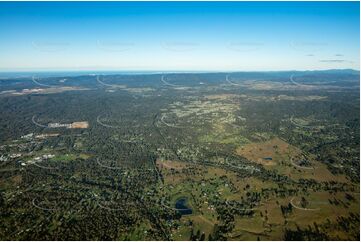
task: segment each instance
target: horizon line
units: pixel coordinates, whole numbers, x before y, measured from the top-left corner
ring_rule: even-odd
[[[27,70],[23,69],[19,70],[1,70],[0,68],[0,73],[18,73],[37,72],[42,72],[40,73],[48,72],[46,73],[53,72],[53,73],[60,72],[159,72],[157,73],[166,72],[170,72],[174,73],[178,72],[182,73],[186,72],[193,73],[213,73],[236,72],[298,72],[303,71],[301,72],[310,71],[332,71],[336,70],[341,71],[347,70],[360,72],[360,69],[348,68],[328,68],[326,69],[287,69],[271,70],[267,69],[263,70],[222,70],[223,69],[215,70],[193,70],[189,69],[181,70],[169,70],[155,69],[151,70],[143,69],[128,70],[116,69],[86,69],[82,70],[68,69],[49,69],[51,70],[43,69],[33,69]]]

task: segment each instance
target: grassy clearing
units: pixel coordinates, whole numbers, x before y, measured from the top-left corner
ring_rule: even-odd
[[[248,144],[241,147],[237,148],[236,153],[244,157],[253,162],[267,166],[272,166],[277,165],[280,161],[282,154],[289,152],[290,146],[285,142],[278,138],[274,138],[266,142],[254,143]]]
[[[267,169],[272,169],[281,174],[286,175],[295,180],[301,179],[314,179],[318,181],[330,181],[347,182],[346,176],[334,175],[328,170],[326,165],[317,161],[309,154],[306,158],[311,162],[310,166],[306,167],[299,166],[296,161],[301,159],[304,155],[301,150],[293,146],[278,138],[274,138],[267,141],[247,144],[236,149],[237,154],[246,158],[251,161],[262,165]]]
[[[157,166],[161,169],[165,169],[169,170],[173,169],[174,170],[182,170],[180,169],[186,168],[190,166],[183,162],[172,161],[168,160],[160,160],[159,158],[156,162]]]

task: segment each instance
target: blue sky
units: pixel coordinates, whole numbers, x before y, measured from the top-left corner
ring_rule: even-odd
[[[359,69],[360,31],[359,2],[181,2],[99,2],[11,2],[0,2],[0,71],[32,70],[162,70],[166,71],[177,70],[201,71],[242,70],[305,70],[343,68]]]

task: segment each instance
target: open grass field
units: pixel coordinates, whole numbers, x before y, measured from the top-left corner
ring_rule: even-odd
[[[347,182],[346,176],[340,175],[334,175],[328,170],[326,165],[318,161],[310,154],[306,155],[299,149],[278,138],[273,138],[264,142],[251,143],[244,145],[236,149],[236,154],[246,158],[250,161],[263,165],[266,169],[275,170],[281,174],[286,175],[293,179],[314,179],[318,181],[332,181]],[[303,159],[307,159],[309,162],[308,166],[304,166],[297,164],[297,161]]]

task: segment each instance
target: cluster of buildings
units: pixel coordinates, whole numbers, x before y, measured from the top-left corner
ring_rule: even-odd
[[[50,128],[63,128],[61,127],[70,128],[71,126],[71,124],[67,124],[55,123],[49,123],[48,126]]]
[[[43,160],[47,160],[55,157],[55,155],[51,154],[44,154],[44,155],[36,157],[33,158],[33,159],[26,161],[19,161],[22,166],[25,166],[29,164],[32,164],[43,161]]]
[[[64,128],[62,127],[69,128],[87,128],[89,127],[89,123],[86,121],[83,121],[79,122],[74,122],[69,124],[53,123],[49,123],[48,126],[50,128]]]
[[[13,159],[21,157],[23,155],[20,153],[16,153],[12,154],[2,154],[0,157],[0,161],[4,161],[5,162],[11,160],[9,159]]]
[[[60,135],[59,133],[49,133],[36,135],[33,133],[29,133],[29,134],[21,136],[22,139],[26,139],[29,140],[33,138],[42,139],[44,139],[48,137],[56,137]]]

